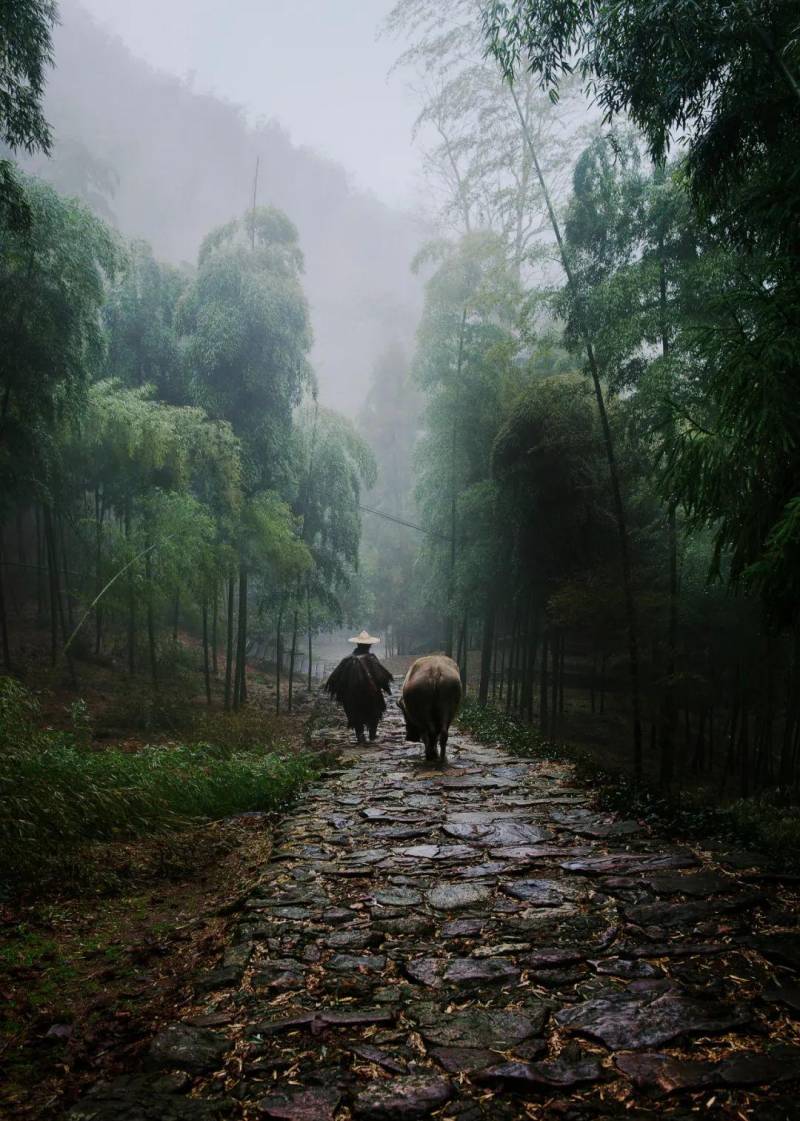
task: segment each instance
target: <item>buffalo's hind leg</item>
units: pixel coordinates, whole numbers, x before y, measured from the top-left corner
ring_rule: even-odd
[[[446,762],[447,756],[448,730],[441,731],[439,738],[439,759],[440,765],[444,766]]]
[[[425,758],[427,762],[438,762],[435,734],[428,732],[423,732],[423,740],[425,747]]]

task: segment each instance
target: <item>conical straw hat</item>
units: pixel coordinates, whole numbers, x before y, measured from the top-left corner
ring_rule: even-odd
[[[380,643],[381,639],[377,637],[370,636],[366,630],[362,630],[359,635],[350,638],[348,641],[353,644],[361,644],[370,645]]]

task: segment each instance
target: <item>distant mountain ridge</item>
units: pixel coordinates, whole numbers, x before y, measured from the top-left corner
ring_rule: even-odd
[[[197,93],[181,79],[155,71],[97,24],[74,0],[63,0],[55,40],[55,68],[48,83],[46,111],[56,139],[52,159],[34,158],[27,166],[67,193],[80,195],[127,236],[147,239],[158,257],[176,263],[195,260],[200,241],[210,229],[243,212],[250,201],[256,157],[260,157],[258,202],[280,206],[297,225],[306,263],[306,289],[311,308],[315,342],[313,358],[324,401],[355,414],[364,398],[373,362],[390,341],[410,342],[419,310],[419,285],[408,266],[426,233],[416,219],[352,188],[344,168],[307,148],[296,146],[276,121],[251,128],[239,107],[211,95]]]

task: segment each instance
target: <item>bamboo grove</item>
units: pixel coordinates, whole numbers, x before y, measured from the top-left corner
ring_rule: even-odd
[[[406,38],[398,66],[414,75],[421,94],[427,165],[443,236],[419,257],[427,294],[413,359],[406,362],[407,385],[422,401],[405,426],[417,449],[408,510],[421,516],[430,536],[408,571],[412,594],[397,628],[446,646],[479,696],[539,726],[543,735],[592,743],[601,756],[670,786],[689,780],[727,797],[797,785],[800,742],[797,564],[798,534],[798,185],[792,146],[800,120],[797,42],[790,4],[766,3],[728,23],[721,3],[695,8],[666,35],[661,4],[637,3],[623,26],[615,4],[492,3],[399,1],[388,20],[388,31]]]
[[[248,700],[246,661],[253,647],[281,662],[282,646],[297,650],[299,633],[309,636],[341,618],[341,603],[358,560],[360,486],[374,482],[374,459],[347,420],[318,405],[309,355],[311,334],[297,231],[282,213],[264,206],[207,235],[194,268],[162,265],[145,243],[126,244],[78,201],[65,199],[40,181],[15,175],[28,220],[0,230],[0,346],[4,355],[0,444],[2,551],[0,570],[0,630],[4,668],[15,670],[32,620],[48,625],[51,662],[78,684],[82,659],[104,660],[148,681],[156,694],[182,657],[181,637],[197,638],[208,702],[217,688],[226,708],[236,709]]]

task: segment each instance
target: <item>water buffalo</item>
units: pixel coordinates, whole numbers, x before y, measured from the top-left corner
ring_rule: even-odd
[[[460,707],[462,692],[458,665],[450,658],[443,655],[428,655],[417,659],[409,669],[404,680],[399,703],[405,719],[407,740],[424,744],[426,761],[445,763],[449,728]],[[439,746],[439,753],[437,757],[437,741]]]

